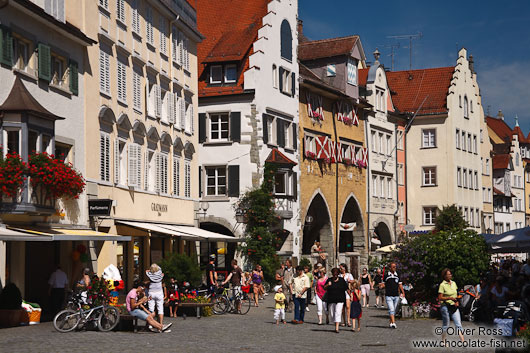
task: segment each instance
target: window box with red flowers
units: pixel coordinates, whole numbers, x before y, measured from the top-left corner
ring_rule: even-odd
[[[308,159],[316,160],[316,155],[315,153],[310,151],[306,151],[305,153],[305,157]]]
[[[26,168],[26,164],[22,160],[18,154],[14,153],[9,153],[4,157],[0,157],[0,189],[1,201],[9,201],[14,199],[18,199],[20,191],[24,184]]]
[[[348,158],[344,158],[343,161],[344,164],[348,166],[356,165],[355,164],[355,160]]]

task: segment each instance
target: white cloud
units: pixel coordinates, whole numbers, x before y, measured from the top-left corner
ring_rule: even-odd
[[[490,115],[495,116],[499,109],[503,111],[509,122],[513,122],[513,117],[517,114],[522,128],[526,127],[526,133],[530,127],[530,67],[527,63],[517,62],[504,64],[482,68],[478,73],[478,78],[482,96],[482,101],[485,113],[490,105]]]

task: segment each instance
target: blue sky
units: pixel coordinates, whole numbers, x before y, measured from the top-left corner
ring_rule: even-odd
[[[347,0],[299,0],[299,16],[304,22],[304,34],[311,39],[318,39],[355,34],[359,34],[368,60],[373,60],[373,51],[377,47],[382,54],[381,58],[386,67],[391,68],[390,48],[385,47],[399,42],[400,48],[396,49],[395,70],[409,69],[409,57],[408,40],[394,40],[387,36],[414,34],[421,32],[424,36],[419,40],[413,41],[413,69],[447,66],[455,66],[458,48],[465,47],[473,55],[485,112],[489,109],[491,115],[496,116],[498,109],[502,110],[508,123],[513,127],[515,114],[518,114],[520,125],[526,135],[530,132],[530,1],[519,0],[493,1],[395,1],[360,2]]]

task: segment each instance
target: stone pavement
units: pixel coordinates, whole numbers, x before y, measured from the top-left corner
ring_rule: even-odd
[[[55,331],[51,322],[29,327],[19,327],[0,330],[0,352],[197,352],[227,352],[234,351],[271,352],[298,352],[302,351],[339,352],[347,351],[366,352],[415,352],[448,351],[448,349],[436,349],[430,348],[414,349],[410,340],[422,338],[439,341],[439,336],[435,335],[435,329],[441,326],[441,321],[425,319],[421,320],[397,320],[397,329],[388,329],[387,311],[382,309],[368,308],[363,310],[362,327],[361,332],[351,332],[348,327],[342,327],[339,334],[334,333],[332,325],[317,326],[316,306],[310,305],[310,312],[306,312],[306,322],[302,325],[285,324],[277,326],[273,324],[272,294],[257,308],[252,308],[247,315],[226,314],[221,316],[204,317],[200,319],[189,317],[184,321],[181,317],[167,320],[173,323],[172,332],[160,334],[148,332],[116,332],[104,333],[93,331],[62,333]],[[493,349],[469,349],[460,351],[470,352],[493,352]],[[474,336],[489,343],[493,336]],[[464,328],[478,328],[468,322],[464,322]],[[287,319],[292,320],[294,314],[287,313]],[[455,348],[449,351],[459,351]]]

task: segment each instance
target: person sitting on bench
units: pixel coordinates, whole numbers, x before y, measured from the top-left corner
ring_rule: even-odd
[[[127,295],[126,300],[126,304],[129,314],[141,320],[145,321],[156,329],[160,332],[170,332],[169,327],[173,324],[171,323],[164,325],[161,324],[154,319],[154,313],[149,312],[143,305],[151,298],[145,296],[144,287],[140,285],[138,285],[130,291]],[[139,296],[144,296],[139,300]]]

